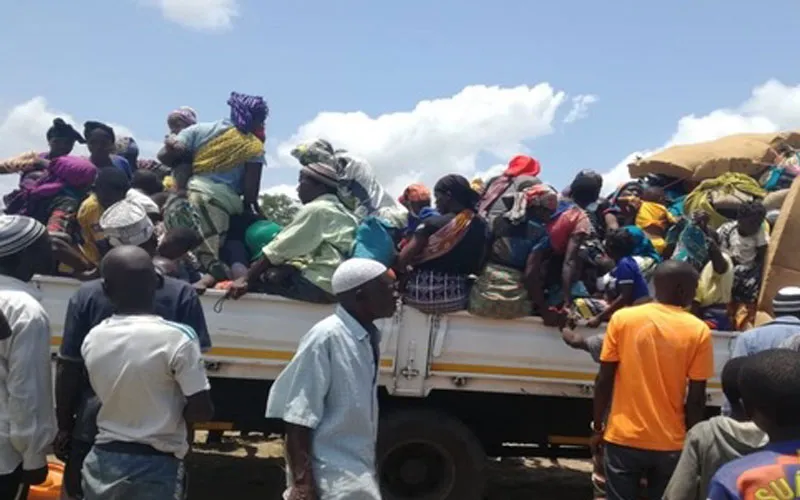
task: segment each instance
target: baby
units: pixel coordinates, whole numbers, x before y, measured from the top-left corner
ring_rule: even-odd
[[[665,238],[669,227],[676,223],[677,219],[669,212],[665,205],[666,199],[665,193],[663,189],[659,187],[648,187],[643,192],[641,197],[642,201],[637,213],[635,224],[644,231],[659,254],[663,253],[666,246],[666,242]]]

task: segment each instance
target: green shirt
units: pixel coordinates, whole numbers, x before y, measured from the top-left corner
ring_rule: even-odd
[[[331,278],[334,271],[343,260],[350,256],[354,242],[358,221],[354,214],[347,210],[335,195],[325,194],[303,206],[290,223],[267,245],[263,249],[264,256],[274,265],[278,265],[288,263],[300,269],[304,278],[331,294]]]

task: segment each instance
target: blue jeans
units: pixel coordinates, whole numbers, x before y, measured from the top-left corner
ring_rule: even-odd
[[[661,500],[667,485],[676,467],[681,451],[655,451],[638,449],[608,443],[604,444],[604,460],[606,480],[606,499],[611,500],[635,500],[641,497],[641,479],[645,478],[647,482],[646,498],[650,500]]]
[[[185,473],[183,461],[169,455],[145,455],[111,452],[99,449],[95,446],[86,458],[82,471],[84,500],[182,500],[185,495]]]

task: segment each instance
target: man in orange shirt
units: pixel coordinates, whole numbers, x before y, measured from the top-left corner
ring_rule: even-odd
[[[692,304],[698,281],[698,272],[688,263],[669,260],[660,264],[654,275],[656,302],[627,308],[616,312],[609,321],[601,355],[601,365],[595,389],[593,429],[595,433],[593,444],[605,443],[606,497],[611,500],[627,500],[640,498],[639,490],[640,478],[647,478],[647,498],[660,500],[679,458],[687,429],[704,418],[706,382],[713,374],[713,350],[709,326],[685,310]],[[608,413],[607,426],[603,423]]]

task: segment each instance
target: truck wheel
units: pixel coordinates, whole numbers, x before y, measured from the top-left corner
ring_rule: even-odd
[[[377,461],[382,493],[385,500],[478,500],[482,498],[485,480],[486,457],[481,445],[471,431],[460,421],[443,413],[426,410],[412,410],[395,412],[381,421],[378,440]]]

